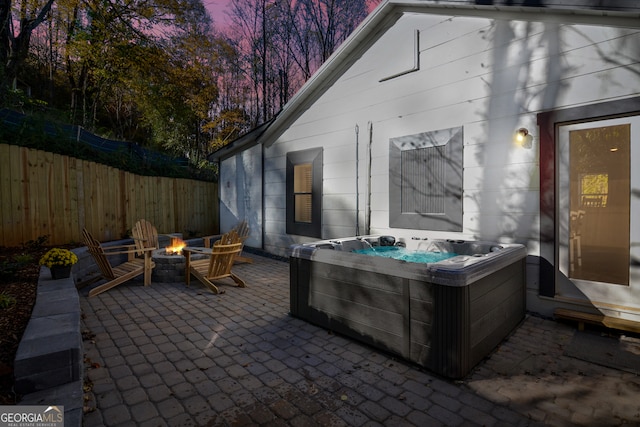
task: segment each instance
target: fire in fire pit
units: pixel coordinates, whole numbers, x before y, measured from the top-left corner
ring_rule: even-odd
[[[152,282],[175,283],[179,283],[184,282],[184,278],[186,265],[185,258],[182,253],[182,249],[187,246],[187,243],[181,239],[172,237],[170,245],[166,247],[155,250],[151,256],[156,265],[152,272]],[[190,259],[204,259],[209,256],[206,254],[192,254]]]
[[[165,248],[165,254],[168,255],[182,255],[182,249],[186,246],[186,242],[185,242],[181,239],[177,237],[172,237],[171,240],[171,244]]]

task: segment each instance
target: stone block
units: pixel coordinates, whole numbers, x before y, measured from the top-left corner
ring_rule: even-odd
[[[67,307],[67,313],[47,315],[40,317],[33,314],[25,330],[17,351],[14,364],[15,388],[19,393],[25,394],[82,379],[83,364],[82,359],[82,339],[80,331],[80,309],[70,301]],[[39,297],[34,308],[36,314],[48,311],[43,299]],[[53,311],[59,311],[63,309],[61,300],[50,306]]]
[[[76,381],[60,385],[49,389],[28,394],[23,397],[19,404],[22,405],[53,405],[64,406],[65,426],[74,427],[78,427],[82,426],[83,410],[82,406],[83,402],[83,395],[82,380]]]

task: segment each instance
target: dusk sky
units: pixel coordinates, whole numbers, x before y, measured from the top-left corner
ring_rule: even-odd
[[[229,20],[226,13],[228,4],[233,0],[204,0],[203,2],[205,6],[208,10],[213,20],[215,25],[220,28],[224,26]],[[368,7],[370,11],[374,9],[376,5],[380,3],[380,0],[371,0],[367,1]]]
[[[205,0],[204,3],[205,6],[208,10],[216,26],[220,27],[224,26],[225,22],[229,20],[226,14],[227,5],[231,0]]]

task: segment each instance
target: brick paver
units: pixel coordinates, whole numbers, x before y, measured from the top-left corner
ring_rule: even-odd
[[[432,426],[627,425],[640,423],[639,376],[563,356],[563,350],[575,331],[569,326],[531,316],[463,381],[449,381],[374,349],[289,316],[288,263],[254,255],[254,263],[235,266],[236,273],[246,280],[248,288],[221,285],[227,293],[215,296],[194,281],[189,289],[180,283],[156,283],[144,288],[140,282],[129,282],[90,299],[84,294],[81,299],[85,332],[91,332],[94,338],[85,340],[86,376],[92,384],[84,426],[148,425],[161,426],[250,426],[254,425],[329,426],[401,425]]]

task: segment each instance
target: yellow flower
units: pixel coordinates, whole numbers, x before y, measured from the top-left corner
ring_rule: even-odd
[[[45,255],[43,255],[39,261],[39,264],[46,266],[50,268],[54,266],[70,266],[78,262],[77,256],[72,252],[66,249],[57,248],[53,248],[48,251]]]

